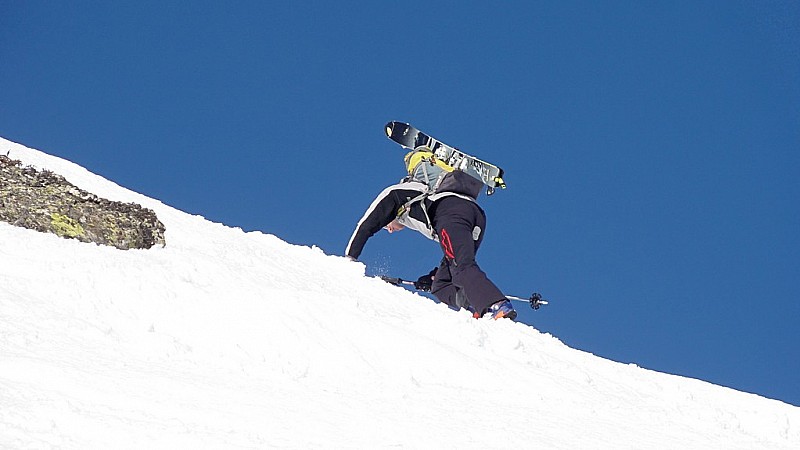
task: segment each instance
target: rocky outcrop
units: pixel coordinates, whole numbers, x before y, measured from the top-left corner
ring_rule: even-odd
[[[134,203],[124,203],[107,200],[85,191],[71,184],[63,177],[47,170],[39,171],[30,167],[25,167],[18,161],[0,155],[0,219],[13,225],[55,234],[62,237],[111,246],[121,249],[146,249],[156,245],[165,245],[165,227],[153,211]]]

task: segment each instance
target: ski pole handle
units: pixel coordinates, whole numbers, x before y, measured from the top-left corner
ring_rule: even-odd
[[[408,285],[416,287],[414,282],[406,280],[400,278],[385,276],[380,276],[380,279],[390,284],[397,285],[395,286],[404,285]]]
[[[398,285],[402,284],[403,280],[399,278],[384,276],[380,276],[381,280],[390,284],[397,285]]]

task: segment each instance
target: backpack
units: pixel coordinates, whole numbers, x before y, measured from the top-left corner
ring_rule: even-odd
[[[405,181],[417,181],[427,186],[426,196],[437,195],[437,199],[445,195],[440,194],[453,193],[468,197],[473,201],[477,200],[483,185],[481,181],[459,170],[452,167],[441,160],[437,159],[433,153],[428,151],[414,151],[405,156],[405,160],[409,175]]]
[[[435,191],[444,176],[448,173],[452,172],[454,168],[439,160],[431,152],[425,151],[416,151],[406,155],[405,160],[409,175],[406,181],[416,181],[426,185],[431,193]]]
[[[457,196],[470,201],[476,202],[484,184],[479,180],[460,170],[455,169],[438,159],[430,152],[418,151],[406,155],[406,162],[409,169],[409,175],[404,181],[419,182],[427,187],[416,197],[410,199],[399,209],[397,217],[405,226],[420,232],[433,240],[439,241],[432,227],[425,200],[435,201],[447,196]],[[418,202],[425,216],[426,223],[419,222],[409,216],[412,206]]]

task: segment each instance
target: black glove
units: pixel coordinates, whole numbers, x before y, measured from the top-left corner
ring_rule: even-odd
[[[438,268],[434,268],[431,272],[425,275],[420,276],[414,284],[415,289],[426,292],[430,292],[435,274]]]

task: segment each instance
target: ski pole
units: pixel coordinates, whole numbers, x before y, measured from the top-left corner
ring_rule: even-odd
[[[530,298],[523,298],[511,295],[506,295],[505,297],[510,300],[525,302],[529,304],[533,310],[538,310],[543,305],[547,305],[549,302],[543,299],[540,293],[533,293]],[[422,290],[417,287],[415,282],[394,277],[383,276],[379,277],[386,282],[395,285],[406,285],[414,287],[417,290]]]

